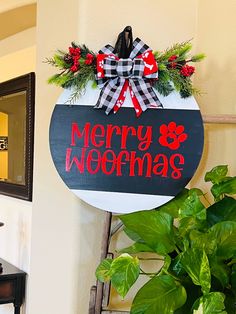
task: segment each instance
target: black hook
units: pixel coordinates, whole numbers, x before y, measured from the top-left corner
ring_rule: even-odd
[[[122,32],[118,35],[118,37],[117,41],[115,45],[115,53],[117,53],[119,58],[128,58],[132,50],[133,46],[133,40],[132,27],[130,26],[126,26]]]

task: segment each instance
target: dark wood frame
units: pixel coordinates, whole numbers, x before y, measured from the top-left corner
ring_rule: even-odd
[[[32,195],[33,173],[33,158],[34,136],[34,126],[35,92],[35,73],[31,73],[24,75],[2,83],[0,83],[0,97],[22,91],[26,91],[26,141],[25,145],[26,149],[25,154],[25,185],[21,185],[5,182],[0,181],[0,194],[1,194],[29,201],[32,201]]]

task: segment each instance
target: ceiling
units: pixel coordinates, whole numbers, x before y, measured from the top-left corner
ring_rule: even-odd
[[[23,6],[15,9],[4,12],[0,14],[0,41],[19,32],[23,31],[29,28],[36,26],[36,4],[32,4],[30,5]]]

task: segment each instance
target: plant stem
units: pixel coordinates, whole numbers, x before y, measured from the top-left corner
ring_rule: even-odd
[[[227,262],[227,266],[230,266],[236,263],[236,258],[232,259],[228,264]]]
[[[176,246],[175,245],[175,249],[178,254],[180,254],[181,253],[178,247]]]

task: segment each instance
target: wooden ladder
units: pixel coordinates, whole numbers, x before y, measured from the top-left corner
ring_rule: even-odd
[[[92,286],[90,292],[89,314],[119,314],[130,313],[125,311],[115,311],[106,309],[109,303],[110,289],[110,283],[104,284],[98,281],[97,281],[96,285]],[[107,212],[105,218],[103,235],[102,239],[101,254],[101,260],[108,258],[113,258],[113,254],[109,252],[109,246],[112,236],[122,227],[122,223],[117,223],[111,230],[112,214],[113,213]]]

